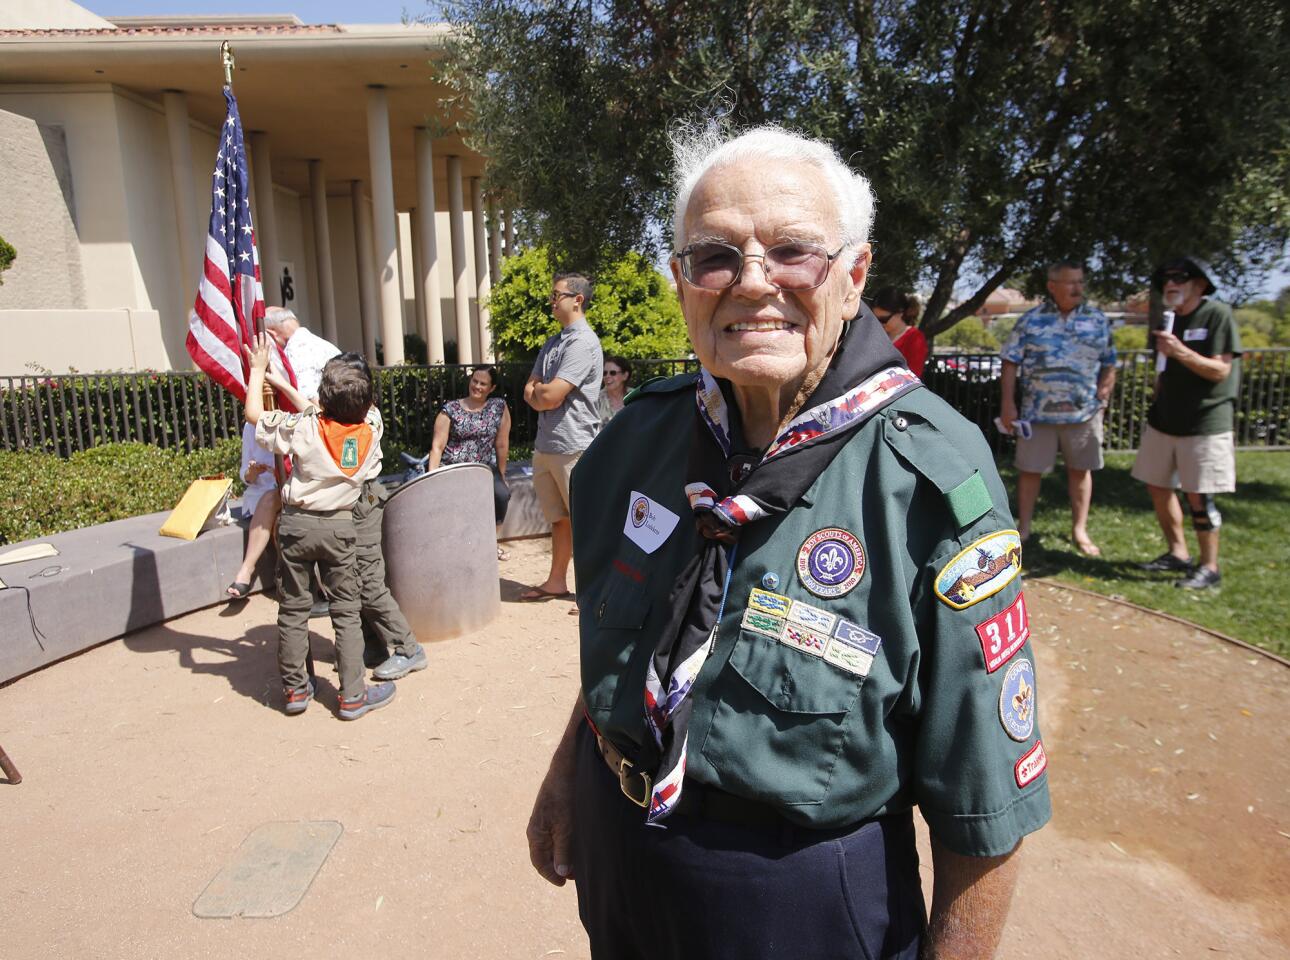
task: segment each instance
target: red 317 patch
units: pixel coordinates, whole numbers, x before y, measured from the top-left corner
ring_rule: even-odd
[[[983,650],[987,672],[992,673],[1009,660],[1029,639],[1028,617],[1023,595],[1019,593],[1015,601],[999,613],[975,627]]]
[[[1019,788],[1023,788],[1032,782],[1046,770],[1047,764],[1047,758],[1041,741],[1036,741],[1035,745],[1016,762],[1014,770],[1016,782]]]

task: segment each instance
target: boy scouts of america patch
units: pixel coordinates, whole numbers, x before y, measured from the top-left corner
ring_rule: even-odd
[[[1035,727],[1036,701],[1033,666],[1029,660],[1021,659],[1012,664],[1006,672],[1000,694],[999,711],[1002,724],[1009,737],[1017,741],[1026,741],[1031,735]]]
[[[820,597],[833,598],[845,595],[862,579],[866,564],[863,548],[857,537],[842,528],[824,528],[810,535],[798,549],[797,570],[800,581],[807,590]]]
[[[992,533],[977,539],[943,566],[936,576],[934,588],[938,598],[954,609],[963,609],[991,596],[1003,589],[1020,573],[1022,548],[1018,532],[1013,529]]]
[[[358,465],[358,443],[356,438],[352,437],[348,437],[343,441],[340,462],[341,468],[356,468]]]

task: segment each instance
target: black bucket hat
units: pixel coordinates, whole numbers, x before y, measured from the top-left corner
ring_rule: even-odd
[[[1207,262],[1196,257],[1188,255],[1171,259],[1165,262],[1156,269],[1151,278],[1152,287],[1158,292],[1163,291],[1164,275],[1169,272],[1177,270],[1184,270],[1193,278],[1199,277],[1205,280],[1206,284],[1204,295],[1208,296],[1214,293],[1216,289],[1213,279],[1213,271]]]

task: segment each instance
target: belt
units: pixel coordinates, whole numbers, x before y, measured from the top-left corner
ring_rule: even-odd
[[[765,804],[741,798],[715,788],[689,781],[685,786],[675,812],[693,819],[714,820],[746,827],[779,829],[794,826],[774,808]],[[613,774],[617,777],[622,793],[637,806],[648,808],[652,794],[652,780],[649,774],[637,768],[632,761],[592,727],[600,754]]]
[[[648,808],[652,794],[652,780],[649,774],[635,768],[634,764],[589,723],[589,727],[594,734],[599,752],[613,774],[618,778],[620,787],[624,795],[639,807]]]
[[[323,511],[311,510],[298,506],[287,504],[282,507],[282,513],[288,515],[303,515],[329,519],[347,518],[352,517],[353,507],[351,506],[329,511]]]

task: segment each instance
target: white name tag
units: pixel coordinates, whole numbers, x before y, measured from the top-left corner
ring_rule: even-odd
[[[680,519],[678,515],[637,491],[631,491],[623,533],[647,554],[652,553],[660,547],[675,529]]]
[[[1209,330],[1205,327],[1198,327],[1185,330],[1182,338],[1186,342],[1203,340],[1207,338]]]

